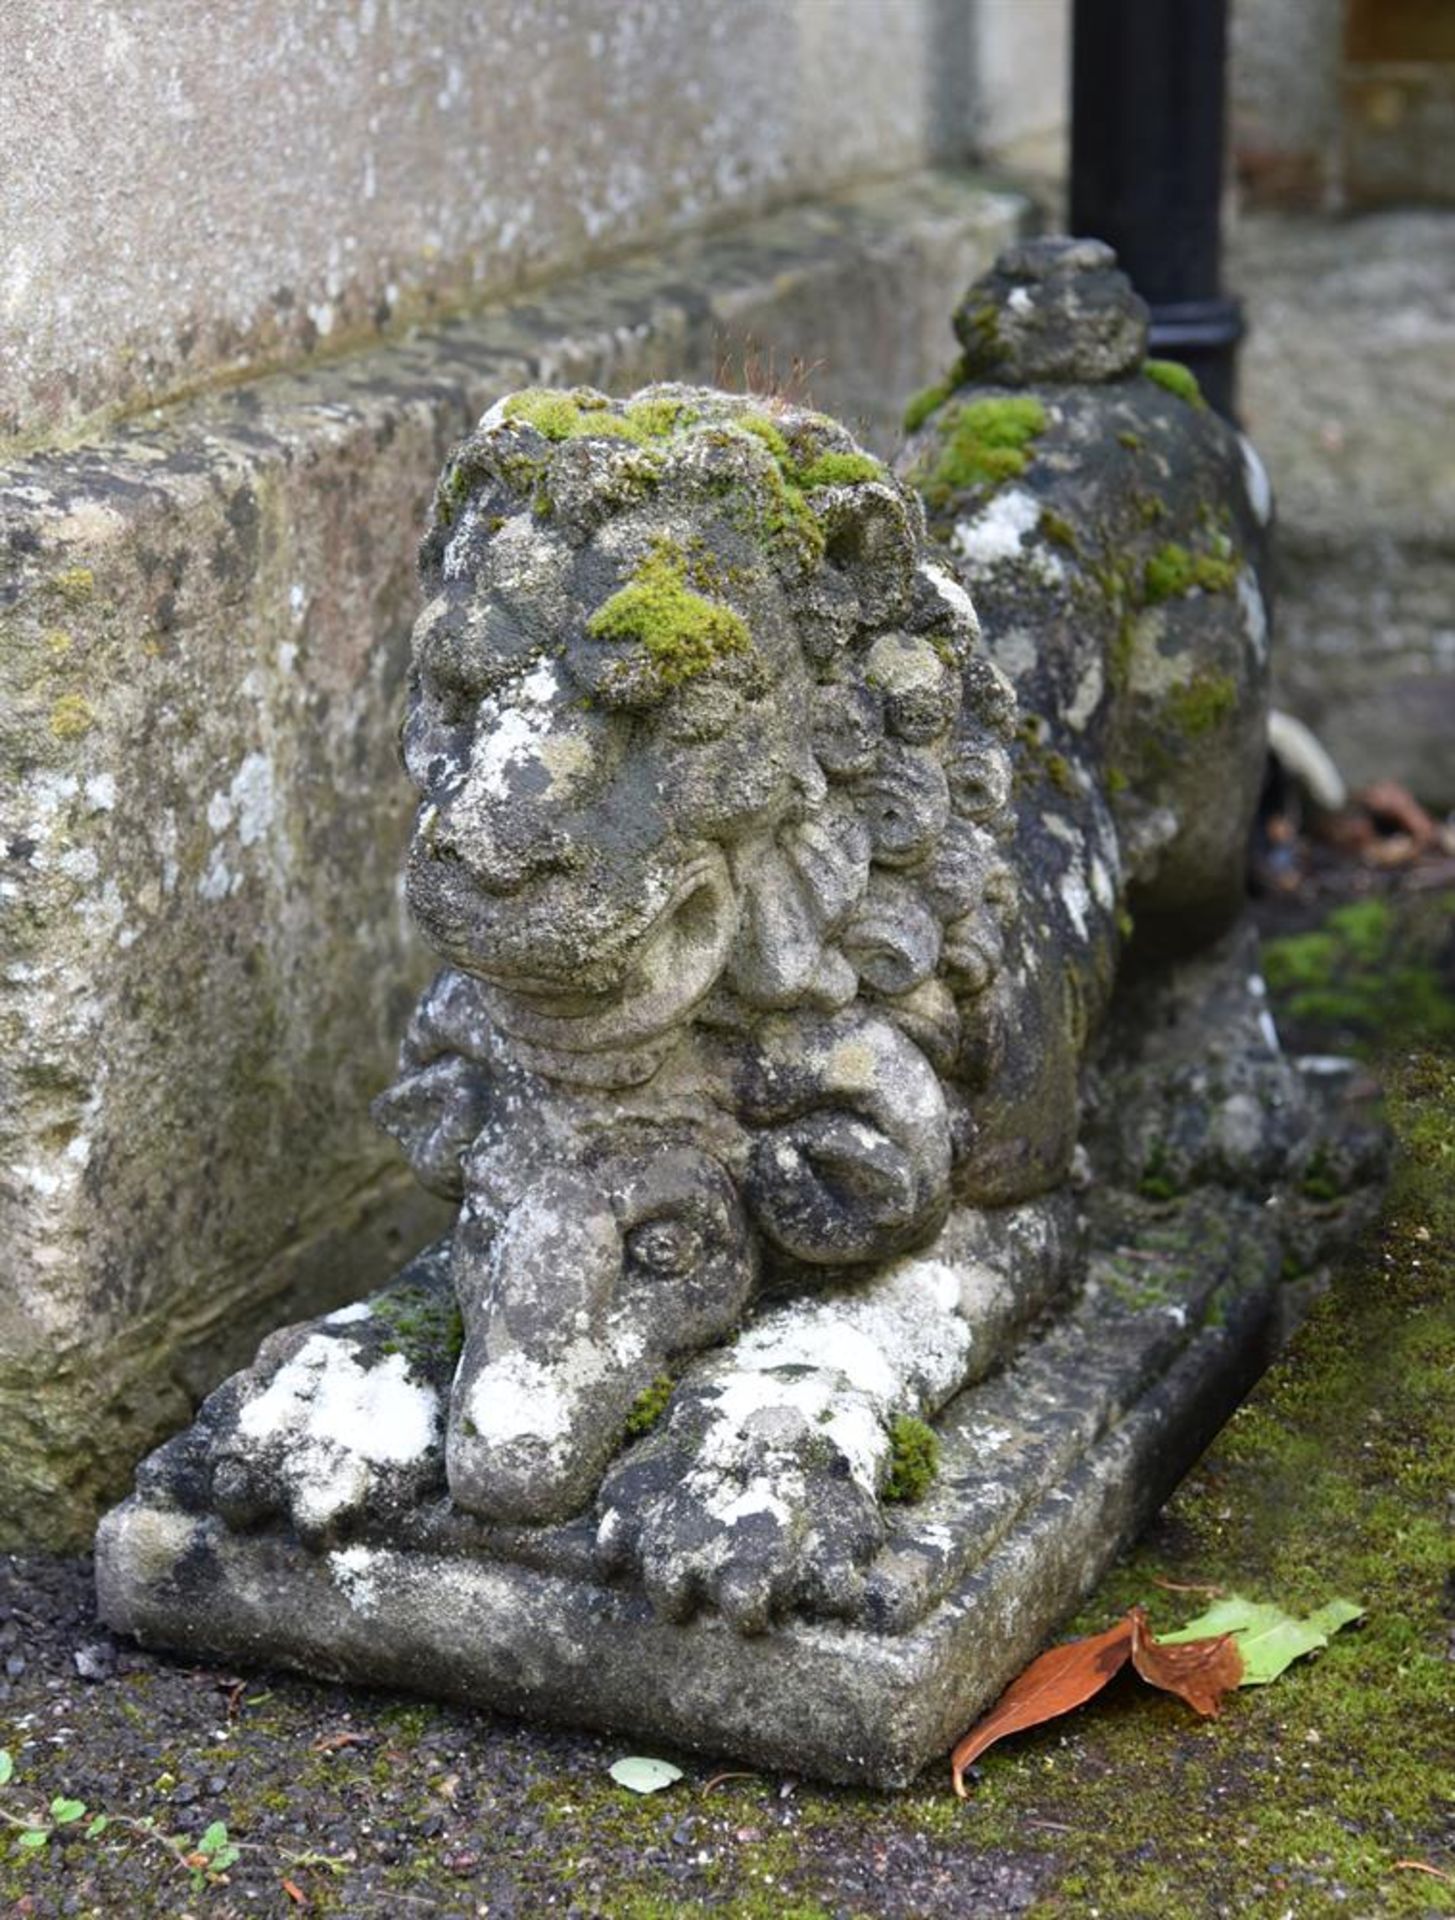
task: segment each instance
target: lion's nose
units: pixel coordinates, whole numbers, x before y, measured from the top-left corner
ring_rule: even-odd
[[[421,824],[419,837],[432,860],[462,864],[481,890],[500,895],[516,892],[530,880],[546,874],[571,870],[581,864],[580,847],[567,833],[524,808],[489,810],[466,803],[437,806]]]

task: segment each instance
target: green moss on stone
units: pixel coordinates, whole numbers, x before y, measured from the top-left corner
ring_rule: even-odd
[[[1198,590],[1211,593],[1232,590],[1237,578],[1237,564],[1230,554],[1221,552],[1196,552],[1174,541],[1161,546],[1145,563],[1143,582],[1144,595],[1148,604],[1154,604]]]
[[[755,503],[740,516],[744,529],[767,547],[792,556],[806,566],[815,565],[822,557],[826,544],[825,531],[812,511],[801,487],[789,478],[776,465],[767,471],[769,497],[766,503]]]
[[[990,372],[1005,358],[1008,350],[1000,335],[1000,310],[993,300],[986,299],[965,310],[957,317],[957,330],[964,345],[961,367],[961,379],[967,378],[972,374]]]
[[[472,482],[472,476],[466,462],[456,460],[448,465],[437,486],[435,498],[435,513],[441,525],[448,529],[453,525],[468,496]]]
[[[1157,1202],[1166,1202],[1176,1199],[1180,1191],[1180,1186],[1164,1145],[1160,1142],[1154,1144],[1149,1153],[1138,1181],[1137,1190],[1142,1197]]]
[[[963,362],[957,362],[942,380],[927,386],[912,396],[905,409],[902,429],[907,433],[914,432],[949,399],[964,377]]]
[[[735,424],[762,442],[782,468],[786,469],[792,465],[792,457],[787,443],[779,427],[769,418],[761,413],[749,412],[741,416]]]
[[[837,485],[849,485],[881,480],[886,477],[886,471],[880,462],[867,455],[841,451],[830,451],[822,454],[797,473],[797,484],[804,489]]]
[[[891,1445],[890,1465],[883,1496],[886,1501],[910,1504],[922,1499],[933,1482],[939,1466],[939,1442],[933,1430],[923,1421],[913,1416],[899,1415],[890,1422],[889,1433]]]
[[[1019,395],[1003,398],[987,398],[963,404],[946,413],[940,427],[941,437],[938,454],[925,472],[916,475],[916,482],[931,508],[946,507],[956,494],[982,485],[993,488],[1023,473],[1029,464],[1031,445],[1048,425],[1044,405],[1033,396]]]
[[[1062,754],[1052,752],[1045,755],[1045,765],[1047,776],[1058,790],[1064,794],[1071,795],[1076,791],[1076,784],[1069,764]]]
[[[1238,704],[1237,687],[1231,675],[1202,672],[1168,695],[1165,711],[1172,727],[1181,736],[1188,739],[1198,738],[1213,730],[1236,712]]]
[[[1145,376],[1160,386],[1198,408],[1205,407],[1206,403],[1195,375],[1182,363],[1161,359],[1148,359],[1143,363],[1142,371]]]
[[[1077,553],[1078,541],[1074,526],[1068,519],[1051,509],[1043,507],[1038,528],[1049,540],[1069,553]]]
[[[96,588],[94,572],[91,568],[84,566],[73,566],[57,573],[48,583],[50,591],[67,606],[73,609],[80,609],[93,598]]]
[[[658,444],[699,417],[684,401],[668,396],[653,396],[633,402],[622,415],[612,412],[607,398],[589,389],[561,390],[537,388],[516,392],[504,403],[504,418],[530,426],[554,443],[581,437],[625,439],[643,448]]]
[[[627,1416],[625,1430],[628,1437],[635,1438],[646,1434],[657,1425],[669,1404],[673,1388],[672,1377],[664,1373],[659,1375],[637,1395]]]
[[[693,424],[699,417],[697,411],[682,400],[666,396],[655,396],[633,402],[626,411],[626,421],[644,443],[660,441]]]
[[[437,1362],[453,1367],[463,1347],[464,1334],[462,1313],[453,1295],[416,1285],[403,1285],[370,1300],[371,1317],[390,1333],[380,1350],[385,1354],[400,1353],[413,1365],[424,1367]]]
[[[506,419],[532,427],[547,439],[556,442],[588,434],[624,438],[634,437],[626,421],[596,407],[584,407],[575,393],[538,388],[522,390],[510,396],[505,403],[503,413]]]
[[[663,685],[671,686],[708,671],[726,656],[748,652],[750,643],[747,626],[735,609],[695,591],[689,583],[687,556],[660,541],[636,569],[628,583],[609,598],[588,620],[587,633],[599,640],[637,642],[649,657]]]
[[[90,703],[79,692],[62,695],[53,705],[50,715],[50,730],[57,739],[68,740],[80,738],[90,731],[95,724],[95,713]]]

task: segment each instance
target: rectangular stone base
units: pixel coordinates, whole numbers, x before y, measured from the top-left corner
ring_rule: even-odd
[[[903,1515],[872,1569],[864,1625],[792,1621],[749,1639],[710,1615],[676,1626],[655,1617],[641,1592],[488,1557],[361,1543],[314,1555],[280,1532],[234,1535],[218,1520],[132,1499],[106,1517],[97,1541],[101,1615],[145,1644],[443,1696],[513,1713],[596,1727],[841,1782],[901,1788],[943,1753],[1045,1641],[1169,1491],[1268,1360],[1280,1330],[1276,1249],[1251,1210],[1190,1268],[1171,1257],[1172,1240],[1202,1239],[1195,1218],[1168,1229],[1164,1208],[1146,1237],[1096,1257],[1083,1298],[1001,1372],[960,1394],[940,1415],[941,1468],[929,1497]]]

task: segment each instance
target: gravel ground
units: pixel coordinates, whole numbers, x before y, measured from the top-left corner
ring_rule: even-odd
[[[0,1563],[0,1737],[10,1739],[17,1771],[0,1801],[15,1817],[43,1811],[57,1795],[84,1801],[89,1813],[61,1827],[35,1857],[11,1849],[0,1890],[23,1915],[155,1913],[222,1916],[323,1911],[349,1915],[670,1915],[702,1905],[747,1914],[1017,1915],[1028,1909],[1050,1863],[968,1848],[871,1818],[820,1821],[821,1807],[838,1801],[846,1816],[864,1796],[809,1793],[790,1781],[742,1776],[707,1787],[717,1768],[684,1758],[685,1779],[659,1797],[635,1797],[612,1785],[605,1769],[628,1749],[593,1737],[522,1729],[490,1715],[274,1676],[201,1671],[115,1642],[95,1626],[89,1561],[9,1558]],[[135,1820],[150,1816],[189,1853],[212,1822],[221,1820],[242,1850],[221,1883],[184,1868],[162,1842],[117,1823],[95,1838],[85,1836],[92,1809]]]

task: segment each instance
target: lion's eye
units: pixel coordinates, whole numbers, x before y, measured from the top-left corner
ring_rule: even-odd
[[[689,1273],[702,1255],[702,1237],[699,1231],[687,1221],[679,1218],[663,1218],[641,1224],[627,1236],[626,1251],[632,1265],[654,1276],[662,1278],[677,1277]]]

